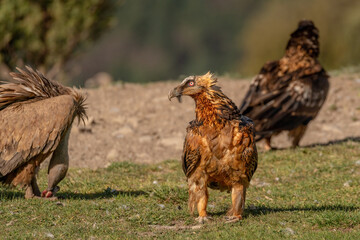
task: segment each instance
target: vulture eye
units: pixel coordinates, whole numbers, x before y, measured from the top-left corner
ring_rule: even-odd
[[[189,81],[188,85],[190,86],[194,86],[195,85],[194,81]]]

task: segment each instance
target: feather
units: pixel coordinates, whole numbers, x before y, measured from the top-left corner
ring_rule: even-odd
[[[285,130],[290,131],[302,125],[306,126],[311,120],[315,118],[326,98],[329,87],[328,76],[317,60],[319,53],[318,30],[311,21],[304,20],[299,23],[298,27],[292,34],[286,48],[285,56],[279,60],[267,63],[262,68],[259,74],[254,78],[244,99],[240,105],[240,112],[245,115],[253,119],[256,127],[257,140],[264,138],[271,138],[271,136]],[[302,134],[306,131],[296,131]]]
[[[65,87],[58,83],[47,79],[41,73],[26,66],[26,70],[18,69],[18,73],[13,73],[9,74],[13,77],[13,82],[1,84],[0,86],[0,176],[1,180],[14,185],[21,184],[29,187],[32,176],[24,176],[27,174],[35,174],[34,167],[38,166],[45,158],[55,151],[66,134],[70,129],[75,117],[83,120],[86,116],[85,108],[84,104],[85,98],[78,90]],[[19,181],[18,175],[25,174]],[[18,169],[25,169],[24,171]]]
[[[233,102],[223,93],[219,87],[215,85],[216,79],[212,74],[208,73],[202,76],[194,76],[186,78],[179,86],[170,91],[169,98],[176,97],[183,95],[189,95],[195,100],[196,108],[195,107],[196,119],[190,122],[189,126],[187,127],[182,158],[182,164],[183,170],[187,178],[189,187],[189,208],[192,213],[196,205],[199,212],[199,221],[206,219],[206,205],[208,197],[207,187],[223,190],[230,190],[234,192],[232,198],[233,202],[231,214],[237,220],[241,219],[244,208],[245,192],[254,173],[257,167],[257,152],[254,140],[254,126],[252,120],[240,114],[239,110]],[[238,203],[238,199],[242,199],[242,203]]]

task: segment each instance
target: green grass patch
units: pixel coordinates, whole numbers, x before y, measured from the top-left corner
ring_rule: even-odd
[[[187,209],[187,186],[179,161],[166,161],[159,164],[143,165],[126,162],[116,163],[105,169],[94,170],[82,169],[71,169],[64,181],[60,183],[59,201],[25,200],[23,190],[0,186],[0,239],[176,239],[360,239],[360,143],[350,141],[335,145],[274,151],[259,154],[259,165],[247,194],[245,218],[239,223],[225,224],[224,217],[230,205],[230,193],[210,190],[210,197],[208,211],[214,220],[204,225],[198,225]],[[41,170],[38,181],[42,190],[46,185],[46,170]]]

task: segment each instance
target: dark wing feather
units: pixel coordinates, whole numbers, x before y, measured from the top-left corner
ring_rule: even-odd
[[[317,114],[325,100],[329,88],[328,77],[324,70],[320,66],[320,71],[316,72],[319,68],[319,66],[312,67],[313,71],[306,69],[301,69],[297,72],[285,73],[280,72],[279,66],[274,68],[270,68],[265,65],[261,72],[254,80],[251,85],[249,90],[244,99],[240,109],[241,113],[249,117],[254,120],[258,140],[266,136],[282,130],[290,130],[302,124],[306,124],[314,118]]]
[[[75,115],[76,106],[72,96],[68,95],[64,95],[38,101],[18,103],[4,109],[0,110],[0,129],[1,133],[0,142],[0,177],[6,175],[28,161],[35,156],[40,154],[47,156],[53,152],[58,145],[63,134],[68,130],[72,123]]]
[[[186,134],[184,145],[182,159],[182,168],[187,178],[191,175],[198,165],[200,161],[201,157],[199,144],[198,144],[200,140],[200,136],[196,134],[195,135],[190,126],[187,130],[187,136]]]

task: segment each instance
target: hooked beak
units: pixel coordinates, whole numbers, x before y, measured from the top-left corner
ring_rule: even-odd
[[[168,97],[169,100],[171,101],[172,98],[176,97],[181,104],[181,100],[182,92],[179,88],[180,87],[177,87],[175,88],[169,92]]]

